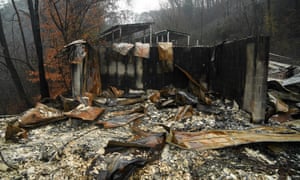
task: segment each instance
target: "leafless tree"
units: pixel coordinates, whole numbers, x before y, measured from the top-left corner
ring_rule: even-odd
[[[26,43],[25,38],[23,27],[21,22],[21,18],[19,12],[17,8],[14,0],[12,0],[12,4],[16,14],[17,18],[17,20],[21,34],[22,41],[24,49],[26,64],[29,68],[30,70],[34,71],[34,69],[32,65],[31,66],[31,61],[29,60],[28,51]]]
[[[27,106],[31,106],[31,104],[26,94],[22,84],[21,80],[15,67],[12,61],[9,51],[6,39],[5,37],[3,25],[1,13],[0,15],[0,42],[3,49],[3,51],[5,62],[6,63],[2,65],[5,65],[10,73],[18,94],[20,97],[20,99],[24,100],[24,101]]]
[[[39,79],[40,81],[40,89],[41,97],[43,98],[50,97],[49,89],[47,80],[46,79],[44,66],[43,49],[41,37],[40,27],[39,16],[39,0],[35,0],[34,6],[32,0],[28,0],[28,6],[30,14],[32,28],[34,39],[36,50],[36,51],[38,58]]]

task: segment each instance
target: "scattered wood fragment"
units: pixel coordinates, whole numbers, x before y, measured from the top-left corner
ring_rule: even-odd
[[[175,66],[176,67],[182,72],[183,72],[190,81],[194,86],[191,87],[193,93],[198,96],[199,99],[203,101],[203,102],[207,104],[211,104],[212,102],[212,100],[205,94],[208,92],[207,88],[205,88],[202,84],[197,82],[188,72],[178,65],[176,63]]]
[[[105,127],[103,128],[114,128],[122,126],[124,126],[129,123],[145,116],[144,114],[138,113],[134,113],[129,115],[119,116],[113,117],[105,121],[99,121],[95,124]]]
[[[17,142],[21,139],[26,139],[28,138],[28,134],[26,130],[18,126],[20,125],[16,122],[17,123],[8,123],[6,128],[5,135],[5,139],[6,141],[11,140],[15,142]]]
[[[181,119],[191,117],[193,114],[193,109],[190,105],[186,105],[188,106],[179,107],[177,112],[174,118],[175,121],[180,121]]]

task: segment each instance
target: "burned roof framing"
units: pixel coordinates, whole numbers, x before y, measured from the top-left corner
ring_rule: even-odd
[[[148,37],[150,36],[150,41],[152,41],[152,25],[155,23],[151,22],[148,22],[146,23],[125,24],[122,24],[113,26],[100,34],[100,38],[107,41],[116,42],[121,42],[125,40],[125,38],[127,42],[131,41],[133,33],[143,32],[144,33],[143,36],[146,36],[146,31],[148,31],[147,33],[149,34]]]
[[[190,39],[191,35],[187,33],[177,31],[166,29],[161,31],[155,32],[156,43],[157,42],[174,42],[174,44],[178,44],[178,40],[186,39],[186,41],[180,44],[189,46],[190,44]]]
[[[153,45],[154,43],[163,42],[171,42],[175,45],[189,46],[190,45],[190,41],[191,35],[187,33],[177,31],[168,29],[163,30],[155,32],[153,32],[153,28],[152,27],[154,23],[152,22],[147,22],[145,23],[125,24],[121,24],[113,26],[110,28],[104,31],[100,34],[100,39],[105,40],[105,41],[114,43],[115,42],[126,42],[130,43],[139,42],[150,43],[148,44]]]

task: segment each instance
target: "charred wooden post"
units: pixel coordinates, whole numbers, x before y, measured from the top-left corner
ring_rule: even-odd
[[[268,61],[269,43],[269,38],[265,38],[261,37],[256,39],[256,41],[248,43],[246,47],[246,60],[247,66],[246,70],[245,85],[244,93],[243,104],[242,108],[252,113],[252,120],[254,123],[258,123],[262,122],[265,118],[266,103],[267,87]]]

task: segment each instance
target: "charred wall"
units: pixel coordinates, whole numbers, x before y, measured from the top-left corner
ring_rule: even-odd
[[[164,62],[159,60],[157,47],[151,47],[149,59],[135,57],[129,53],[128,55],[124,56],[114,51],[110,48],[100,48],[100,54],[101,74],[103,89],[107,88],[109,86],[115,86],[122,89],[126,89],[130,88],[137,89],[146,89],[150,88],[154,89],[158,89],[171,84],[176,87],[183,88],[187,87],[189,81],[181,71],[174,67],[171,68],[164,64]],[[197,80],[203,79],[203,77],[206,77],[209,71],[209,64],[211,56],[212,48],[206,47],[194,47],[190,48],[184,47],[174,47],[174,63],[177,64],[187,70]]]
[[[254,121],[261,121],[264,117],[264,113],[266,90],[267,72],[269,45],[269,37],[257,37],[222,43],[213,47],[173,47],[174,57],[174,63],[185,69],[198,81],[204,81],[210,90],[220,93],[225,98],[235,99],[242,108],[252,113],[252,115],[255,110]],[[164,62],[159,60],[158,50],[157,47],[151,47],[150,52],[150,58],[146,59],[133,56],[130,52],[125,56],[121,55],[109,48],[100,48],[100,59],[102,84],[104,89],[108,86],[115,86],[125,90],[130,88],[137,89],[158,89],[171,84],[179,88],[185,88],[188,84],[188,80],[180,70],[174,67],[168,67]]]
[[[213,48],[213,57],[210,63],[210,71],[209,85],[211,89],[222,94],[225,98],[235,99],[240,105],[242,104],[245,85],[245,76],[247,67],[246,54],[246,48],[247,42],[243,41],[236,41],[234,42],[224,43],[217,46]]]
[[[151,47],[150,54],[150,58],[148,59],[136,57],[130,54],[123,56],[109,48],[100,48],[100,58],[101,72],[102,84],[104,89],[110,86],[115,86],[122,89],[127,89],[131,88],[136,89],[146,89],[150,88],[154,89],[158,89],[171,84],[176,87],[183,88],[187,86],[188,82],[187,78],[177,69],[170,70],[165,66],[163,62],[158,60],[158,51],[156,47]],[[180,52],[184,50],[180,48],[178,50],[174,50],[174,63],[179,63],[184,56],[180,56]]]

